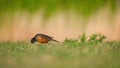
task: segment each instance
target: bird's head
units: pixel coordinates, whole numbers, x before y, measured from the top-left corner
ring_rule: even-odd
[[[35,40],[37,39],[33,38],[31,39],[31,43],[33,43],[37,41]]]

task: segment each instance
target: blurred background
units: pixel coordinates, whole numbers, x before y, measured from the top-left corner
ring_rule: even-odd
[[[13,41],[18,41],[22,40],[25,41],[29,41],[35,34],[40,33],[46,34],[52,36],[56,39],[60,41],[62,41],[66,38],[76,38],[76,37],[84,32],[85,33],[88,35],[95,33],[99,33],[105,35],[107,38],[107,40],[120,40],[120,0],[0,0],[0,41],[4,41],[8,40]]]

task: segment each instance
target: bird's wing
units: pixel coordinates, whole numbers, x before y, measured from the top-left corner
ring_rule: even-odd
[[[38,37],[38,35],[49,40],[51,40],[53,37],[43,34],[37,34]]]

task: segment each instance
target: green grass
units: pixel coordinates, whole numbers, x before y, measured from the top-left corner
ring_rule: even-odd
[[[66,11],[67,10],[72,9],[85,13],[83,12],[87,13],[91,13],[91,11],[99,9],[99,8],[107,5],[108,3],[109,5],[112,9],[113,11],[116,7],[116,1],[118,0],[10,0],[12,1],[6,0],[0,0],[0,10],[1,10],[0,12],[6,12],[19,10],[23,11],[28,10],[26,11],[32,12],[36,11],[42,8],[46,9],[44,10],[49,10],[45,12],[49,12],[47,13],[51,12],[55,13],[53,12],[59,9],[62,9]]]
[[[47,43],[49,44],[42,44],[38,43],[32,44],[28,42],[21,42],[23,41],[15,42],[10,42],[8,41],[0,42],[0,68],[120,68],[120,42],[116,41],[102,41],[102,42],[97,39],[102,38],[102,36],[103,35],[95,34],[91,35],[92,39],[86,39],[86,35],[84,33],[83,35],[79,35],[81,36],[77,39],[67,39],[64,41],[59,43],[51,42]],[[96,38],[95,40],[95,35],[97,35]],[[94,35],[94,39],[93,41],[93,37]],[[99,37],[100,35],[101,37]],[[98,37],[100,38],[97,38]]]

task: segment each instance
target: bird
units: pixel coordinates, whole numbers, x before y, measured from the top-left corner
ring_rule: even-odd
[[[39,42],[40,43],[49,43],[47,42],[51,41],[60,42],[54,39],[53,38],[53,37],[43,34],[37,34],[31,39],[31,43]]]

